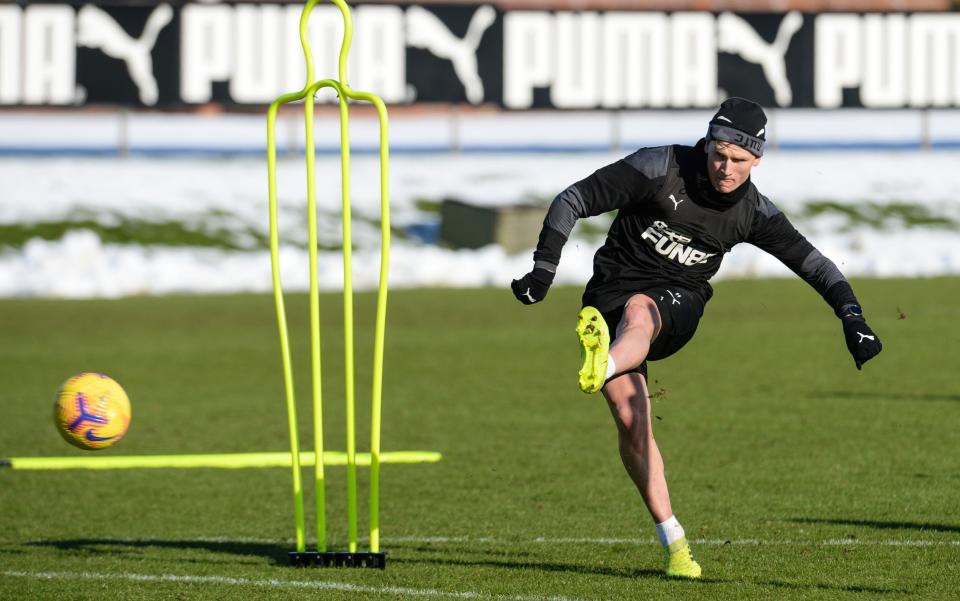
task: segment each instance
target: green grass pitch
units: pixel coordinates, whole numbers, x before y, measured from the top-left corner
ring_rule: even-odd
[[[845,349],[840,325],[817,295],[799,280],[720,282],[694,341],[677,355],[651,367],[655,431],[666,462],[673,504],[706,574],[702,582],[665,581],[651,522],[617,457],[615,429],[601,397],[584,395],[575,387],[578,352],[573,332],[580,290],[556,288],[541,306],[522,307],[503,289],[392,291],[388,319],[384,404],[383,450],[436,450],[445,455],[438,465],[384,465],[382,477],[382,546],[390,554],[386,571],[297,569],[285,565],[295,531],[288,469],[0,472],[0,599],[488,599],[521,601],[627,599],[958,599],[956,568],[960,560],[960,470],[957,457],[960,406],[955,342],[960,339],[960,279],[856,280],[855,288],[886,350],[858,373]],[[0,300],[0,457],[79,455],[58,437],[51,420],[53,394],[62,381],[78,371],[104,371],[124,385],[133,401],[133,421],[128,437],[103,455],[282,451],[288,448],[273,297],[253,296],[137,298],[113,301]],[[322,297],[327,445],[343,450],[340,297]],[[357,298],[359,444],[366,447],[374,298],[364,293]],[[304,448],[310,449],[306,298],[289,298]],[[328,529],[333,547],[345,545],[344,469],[328,467]]]

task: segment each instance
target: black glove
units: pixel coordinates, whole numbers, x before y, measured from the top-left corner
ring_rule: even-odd
[[[861,369],[863,364],[878,354],[882,349],[882,345],[878,337],[870,328],[862,317],[854,316],[843,317],[843,328],[847,347],[854,359],[857,369]]]
[[[555,274],[545,269],[537,267],[527,274],[518,280],[513,280],[511,284],[512,291],[518,300],[527,305],[536,303],[544,299],[554,278]]]

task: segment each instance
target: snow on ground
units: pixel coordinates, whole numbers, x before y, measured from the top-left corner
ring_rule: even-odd
[[[846,222],[834,214],[797,221],[798,227],[849,276],[927,276],[960,273],[960,168],[960,152],[771,152],[753,174],[759,189],[788,214],[801,214],[808,203],[822,200],[851,205],[902,203],[915,205],[953,222],[954,226],[916,227],[894,221],[878,227]],[[195,224],[265,234],[268,230],[266,165],[254,158],[211,159],[207,158],[0,158],[0,226],[72,221],[81,216],[106,224],[127,220]],[[246,251],[131,244],[105,244],[90,230],[71,230],[59,240],[32,239],[21,248],[0,250],[0,297],[116,297],[141,294],[265,291],[271,288],[269,251],[255,246]],[[535,201],[546,202],[566,186],[619,157],[624,153],[502,155],[478,154],[398,155],[391,160],[391,211],[395,224],[401,228],[438,218],[418,208],[417,201],[457,198],[486,206]],[[390,277],[392,287],[445,286],[504,286],[530,268],[531,252],[508,255],[497,246],[474,250],[453,250],[399,238],[392,247]],[[291,290],[305,290],[308,279],[305,222],[305,180],[302,161],[287,159],[281,160],[278,174],[284,284]],[[359,289],[375,288],[378,276],[379,167],[375,156],[356,156],[353,161],[352,184],[356,222],[354,280]],[[339,158],[320,157],[317,164],[322,243],[335,244],[339,238]],[[775,260],[743,244],[728,255],[718,277],[788,276],[789,272]],[[557,282],[582,284],[589,277],[593,252],[603,240],[575,234],[564,252]],[[323,289],[336,289],[342,285],[342,254],[323,250],[320,268]]]

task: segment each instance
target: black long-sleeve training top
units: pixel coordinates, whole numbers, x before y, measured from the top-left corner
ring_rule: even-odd
[[[730,194],[721,194],[711,186],[707,173],[703,139],[694,146],[674,145],[640,149],[625,158],[600,169],[561,192],[550,205],[534,256],[535,265],[555,272],[563,246],[578,219],[618,210],[605,243],[594,256],[594,273],[587,285],[582,302],[607,312],[623,304],[632,294],[658,286],[673,285],[696,293],[705,304],[713,294],[708,280],[718,271],[724,255],[740,242],[748,242],[773,255],[812,286],[832,307],[839,317],[845,304],[858,304],[851,287],[834,263],[820,253],[769,199],[761,194],[749,179]]]

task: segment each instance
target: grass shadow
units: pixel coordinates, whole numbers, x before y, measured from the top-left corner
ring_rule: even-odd
[[[198,550],[214,553],[248,557],[266,558],[278,565],[289,565],[288,553],[291,549],[288,545],[257,542],[220,540],[199,540],[127,539],[92,538],[32,541],[25,543],[30,546],[51,548],[71,552],[81,552],[89,554],[115,555],[128,554],[135,550],[150,548],[156,548],[182,550]]]
[[[289,566],[288,553],[291,549],[288,545],[258,542],[219,540],[192,540],[78,538],[74,539],[31,541],[25,544],[34,547],[46,547],[68,552],[96,555],[127,555],[150,548],[198,551],[246,557],[266,558],[276,565]],[[462,550],[457,550],[458,557],[389,557],[389,564],[428,565],[477,568],[482,567],[513,570],[594,575],[624,578],[663,578],[662,570],[607,567],[596,565],[521,560],[499,559],[500,555],[516,557],[516,553],[470,550],[481,556],[474,559],[462,557]],[[443,549],[419,545],[405,547],[414,553],[445,553]]]
[[[772,581],[758,582],[757,584],[776,588],[798,590],[817,590],[858,593],[881,594],[908,594],[913,591],[903,589],[892,589],[876,587],[856,585],[846,585],[838,586],[820,583],[807,584],[782,581]]]
[[[845,399],[868,400],[927,401],[937,401],[960,402],[960,394],[952,393],[907,393],[885,392],[850,391],[814,391],[809,394],[813,398],[831,397]]]
[[[792,518],[785,521],[796,523],[819,524],[850,526],[859,526],[885,530],[911,530],[956,533],[960,533],[960,526],[954,525],[923,522],[889,521],[825,518]]]

